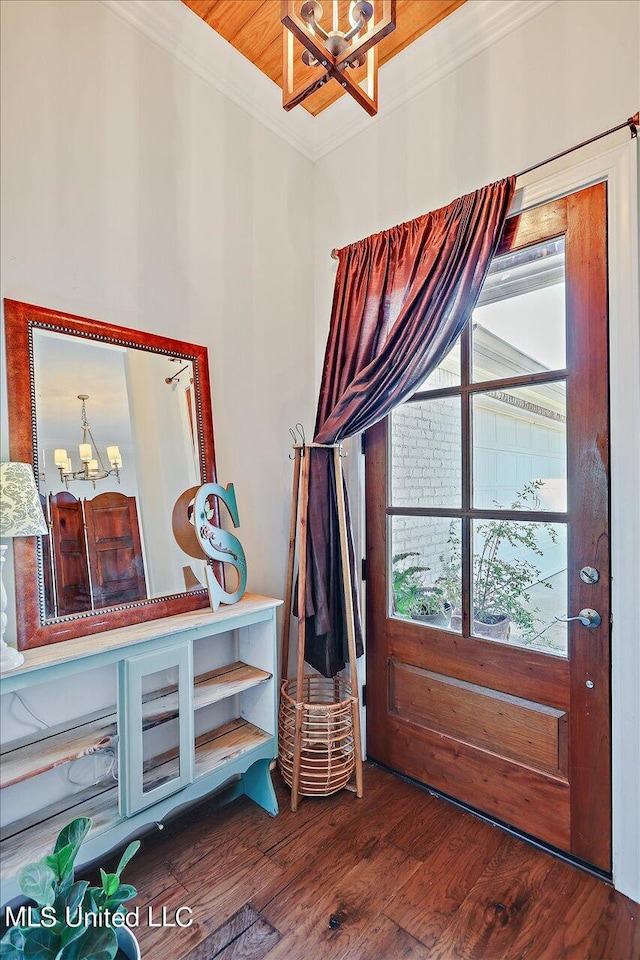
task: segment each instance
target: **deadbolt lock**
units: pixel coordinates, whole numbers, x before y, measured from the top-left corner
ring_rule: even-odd
[[[596,584],[600,578],[600,573],[594,566],[585,566],[581,568],[579,575],[582,581],[588,584]]]

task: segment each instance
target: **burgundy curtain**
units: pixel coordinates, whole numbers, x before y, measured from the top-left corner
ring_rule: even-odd
[[[314,435],[314,442],[332,444],[369,428],[412,394],[442,360],[459,336],[472,313],[493,256],[498,245],[514,189],[514,176],[465,196],[440,209],[340,249],[330,326]],[[336,479],[331,451],[312,449],[310,459],[305,659],[327,677],[335,676],[347,660],[347,635],[342,583],[336,499]],[[363,651],[359,618],[357,614],[357,649]],[[356,579],[354,575],[354,603],[357,612]]]

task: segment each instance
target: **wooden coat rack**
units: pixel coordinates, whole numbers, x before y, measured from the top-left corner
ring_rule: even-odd
[[[360,798],[363,794],[362,756],[356,656],[355,624],[342,467],[342,444],[294,443],[294,469],[284,621],[281,678],[280,737],[279,761],[282,773],[292,790],[291,810],[296,811],[300,796],[327,796],[343,788],[352,790]],[[304,674],[306,627],[306,616],[308,502],[310,449],[332,450],[335,468],[343,585],[346,614],[350,684],[337,677],[330,680]],[[297,609],[298,613],[296,682],[287,679],[288,667],[296,543],[298,547]],[[312,696],[314,685],[323,693]],[[325,698],[328,689],[333,695],[329,703]],[[321,760],[326,747],[326,764]],[[292,691],[289,696],[286,688],[289,683]],[[349,781],[355,773],[355,786]]]

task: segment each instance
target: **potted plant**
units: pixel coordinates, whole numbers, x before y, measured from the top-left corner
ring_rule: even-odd
[[[541,571],[531,560],[506,556],[500,551],[504,544],[542,556],[543,552],[539,545],[541,527],[545,530],[553,543],[557,542],[557,532],[551,523],[493,519],[478,524],[476,530],[480,549],[474,552],[472,588],[473,616],[472,634],[490,639],[505,641],[509,638],[512,623],[520,627],[525,641],[534,637],[537,621],[535,615],[538,608],[532,607],[528,590],[534,584],[540,582]],[[437,583],[452,604],[451,628],[459,630],[461,625],[461,543],[453,523],[449,530],[448,551],[439,557],[444,571]],[[520,491],[511,505],[511,510],[534,509],[538,504],[537,492],[543,481],[533,481]],[[545,588],[552,589],[551,583],[542,582]]]
[[[76,818],[59,833],[52,853],[22,869],[19,876],[21,891],[37,905],[27,911],[28,925],[10,926],[0,944],[0,954],[4,960],[25,960],[29,958],[48,960],[140,960],[140,950],[134,934],[124,923],[125,903],[137,895],[135,887],[121,883],[121,872],[140,846],[140,841],[134,841],[125,849],[114,874],[100,870],[101,885],[92,887],[87,880],[75,881],[74,865],[81,845],[93,824],[90,818]]]
[[[409,551],[396,554],[392,559],[394,611],[403,617],[437,626],[446,626],[448,622],[448,613],[450,606],[443,590],[438,584],[427,588],[421,574],[428,572],[430,568],[413,564],[407,564],[409,558],[421,556],[418,551]]]

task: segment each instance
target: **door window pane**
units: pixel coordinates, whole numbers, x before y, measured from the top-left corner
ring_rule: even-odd
[[[505,508],[565,512],[567,507],[566,458],[566,385],[564,380],[506,390],[491,391],[473,396],[473,502],[477,509]]]
[[[496,519],[473,522],[473,579],[472,583],[473,635],[496,641],[539,650],[563,656],[567,655],[567,624],[558,623],[555,618],[567,615],[567,525]]]
[[[452,623],[452,613],[458,611],[461,600],[461,574],[460,551],[461,523],[459,519],[423,517],[402,517],[392,516],[391,521],[391,549],[389,578],[390,588],[390,615],[460,632],[459,618]]]
[[[447,507],[459,508],[461,504],[461,399],[457,396],[402,404],[391,415],[391,488],[392,504],[398,506]]]
[[[472,361],[474,382],[504,378],[549,370],[562,370],[566,364],[565,266],[564,239],[560,238],[494,259],[472,318]]]

